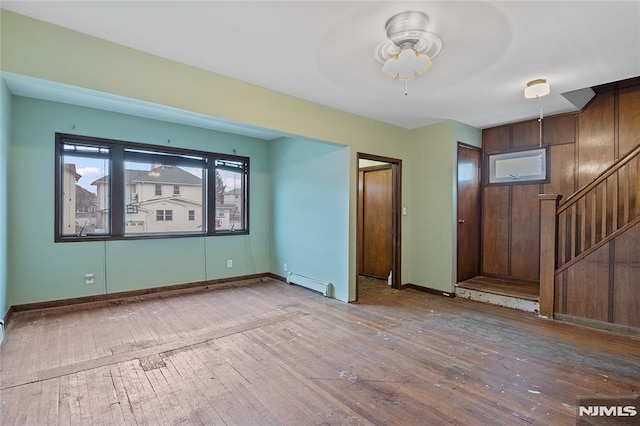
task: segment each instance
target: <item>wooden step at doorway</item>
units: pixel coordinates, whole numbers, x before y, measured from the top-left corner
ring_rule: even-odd
[[[501,279],[481,276],[479,276],[456,284],[456,296],[469,299],[534,313],[539,313],[539,284],[535,282],[531,282]]]

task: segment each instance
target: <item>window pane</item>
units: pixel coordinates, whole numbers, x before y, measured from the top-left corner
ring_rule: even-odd
[[[95,234],[108,234],[110,221],[109,163],[110,159],[102,158],[89,158],[73,155],[64,155],[63,159],[61,204],[62,208],[62,235],[75,235],[79,236]]]
[[[234,171],[226,169],[216,168],[216,222],[215,227],[217,231],[237,231],[244,230],[245,226],[244,221],[244,195],[245,175],[243,171]]]
[[[125,188],[124,193],[127,212],[125,216],[125,235],[163,233],[203,232],[203,198],[203,181],[204,171],[203,167],[192,167],[165,165],[146,161],[125,161]],[[127,150],[125,156],[129,155]],[[193,220],[191,215],[193,211]]]

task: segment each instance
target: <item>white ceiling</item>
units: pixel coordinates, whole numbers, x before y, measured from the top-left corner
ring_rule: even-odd
[[[640,76],[640,1],[441,1],[437,2],[369,1],[57,1],[3,1],[2,8],[137,49],[330,107],[411,129],[450,119],[481,128],[532,118],[538,115],[538,102],[522,97],[526,81],[545,77],[551,85],[551,94],[539,100],[545,115],[576,110],[560,93]],[[408,83],[408,96],[404,96],[404,83],[384,77],[372,51],[385,39],[384,24],[391,15],[407,10],[421,10],[430,16],[429,30],[438,34],[443,41],[443,48],[428,73]]]

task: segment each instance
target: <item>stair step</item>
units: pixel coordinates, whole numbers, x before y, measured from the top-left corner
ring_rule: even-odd
[[[536,282],[509,280],[484,276],[479,276],[460,282],[456,284],[456,296],[460,297],[524,311],[538,313],[539,311],[539,295],[540,291],[539,284]]]
[[[533,313],[539,313],[539,302],[534,300],[529,300],[521,298],[484,291],[477,290],[461,287],[456,285],[455,293],[457,298],[458,297],[491,304]]]

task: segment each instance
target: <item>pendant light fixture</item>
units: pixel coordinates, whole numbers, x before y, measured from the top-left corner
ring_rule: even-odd
[[[544,96],[550,93],[550,85],[548,84],[546,79],[537,79],[528,82],[524,91],[525,98],[536,98]]]
[[[550,93],[550,85],[548,84],[546,79],[537,79],[528,82],[525,88],[524,93],[525,98],[529,99],[534,98],[538,100],[539,114],[538,123],[539,121],[539,147],[542,147],[542,128],[543,114],[542,109],[539,102],[539,98],[546,95]]]

